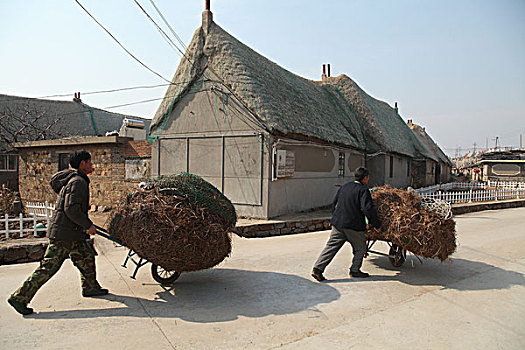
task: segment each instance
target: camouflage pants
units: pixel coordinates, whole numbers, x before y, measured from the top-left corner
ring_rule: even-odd
[[[12,296],[16,299],[24,303],[28,304],[38,290],[59,270],[65,260],[69,258],[80,272],[82,289],[86,290],[96,289],[101,288],[96,279],[95,260],[96,253],[90,241],[51,241],[38,268],[33,273]]]

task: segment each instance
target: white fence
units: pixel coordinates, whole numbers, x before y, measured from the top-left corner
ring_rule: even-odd
[[[34,236],[38,236],[41,231],[46,231],[46,229],[41,227],[37,227],[37,224],[41,222],[46,222],[45,227],[49,227],[49,222],[53,215],[55,208],[54,204],[49,204],[48,202],[42,203],[32,203],[28,202],[25,206],[28,213],[25,217],[22,213],[17,217],[10,217],[6,214],[4,217],[0,218],[0,235],[4,235],[6,240],[18,233],[18,238],[22,238],[26,233],[33,233]],[[33,226],[29,228],[24,228],[24,222],[28,226]]]
[[[490,181],[486,183],[473,182],[469,183],[449,183],[442,185],[437,185],[424,188],[416,189],[416,192],[422,197],[434,198],[443,200],[452,204],[457,203],[473,202],[492,201],[514,199],[525,199],[525,183],[511,182],[500,182]],[[470,189],[466,191],[449,191],[452,189]],[[440,192],[442,191],[448,191],[450,192]]]

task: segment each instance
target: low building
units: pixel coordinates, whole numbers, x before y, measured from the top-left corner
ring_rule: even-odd
[[[267,218],[329,205],[340,185],[353,179],[355,168],[365,165],[372,171],[372,185],[387,183],[397,187],[410,186],[410,165],[412,157],[424,157],[426,149],[418,144],[417,140],[395,109],[365,93],[347,75],[331,78],[328,72],[321,81],[313,81],[299,77],[259,54],[232,36],[215,23],[211,12],[207,9],[203,14],[202,26],[198,28],[179,66],[151,124],[152,152],[152,175],[168,175],[182,171],[195,173],[213,184],[233,201],[239,215],[243,216]]]
[[[48,100],[6,95],[0,95],[0,184],[6,185],[14,191],[18,191],[18,151],[9,144],[31,141],[56,139],[65,137],[84,136],[103,136],[110,132],[119,133],[124,136],[133,136],[136,140],[147,138],[150,120],[122,114],[110,112],[89,106],[81,101],[80,93],[76,93],[73,101],[66,101]]]
[[[415,188],[429,186],[436,184],[449,182],[451,177],[452,162],[441,149],[427,133],[424,127],[416,124],[411,120],[407,120],[407,124],[415,135],[422,147],[427,148],[426,157],[413,160],[412,173],[412,186]]]
[[[497,151],[484,153],[482,153],[474,169],[481,169],[481,177],[483,181],[515,182],[525,182],[525,150],[518,150]]]
[[[42,202],[47,201],[54,203],[56,196],[49,184],[52,175],[58,171],[68,168],[70,152],[82,149],[91,152],[94,171],[90,176],[91,182],[90,186],[91,204],[97,207],[111,207],[116,205],[129,193],[138,188],[138,183],[150,178],[151,164],[151,147],[147,141],[135,141],[131,138],[115,136],[107,136],[105,137],[79,137],[50,140],[33,141],[13,144],[19,152],[19,191],[23,202],[32,201]]]

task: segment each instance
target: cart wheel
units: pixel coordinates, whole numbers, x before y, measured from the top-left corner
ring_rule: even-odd
[[[394,257],[389,257],[389,259],[391,263],[394,267],[399,267],[403,265],[406,260],[406,250],[394,244],[393,243],[389,251],[389,255]]]
[[[180,272],[174,271],[170,271],[166,270],[160,266],[156,265],[157,264],[152,264],[151,269],[151,273],[154,280],[161,284],[166,285],[171,284],[176,280],[178,279],[181,274]]]

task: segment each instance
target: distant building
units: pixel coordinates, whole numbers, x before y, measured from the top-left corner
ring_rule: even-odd
[[[67,101],[47,100],[7,95],[0,95],[0,183],[6,185],[13,190],[18,191],[18,151],[9,144],[15,142],[21,143],[31,141],[56,139],[77,136],[103,136],[112,132],[118,134],[119,130],[126,136],[142,136],[138,139],[145,139],[149,128],[150,120],[111,112],[92,107],[82,102],[80,98],[80,93],[76,93],[73,101]],[[141,131],[129,129],[132,122],[143,123]],[[131,120],[131,122],[122,123],[127,120]],[[53,170],[57,170],[56,166]]]
[[[505,151],[500,151],[483,153],[480,158],[477,164],[478,169],[482,168],[482,174],[481,176],[483,181],[498,181],[521,182],[525,182],[525,150],[509,150]]]
[[[134,141],[130,137],[110,136],[100,136],[98,137],[79,137],[33,141],[12,144],[19,152],[20,165],[19,170],[20,175],[19,191],[23,202],[30,201],[42,202],[47,201],[54,203],[56,196],[49,184],[52,175],[58,171],[69,167],[69,153],[77,150],[84,149],[91,153],[95,171],[90,176],[91,181],[90,188],[90,204],[100,207],[108,207],[117,205],[127,194],[138,189],[138,183],[149,179],[151,175],[151,146],[147,140]]]
[[[413,187],[420,187],[449,182],[451,177],[452,162],[428,134],[423,126],[414,124],[412,120],[408,120],[407,124],[413,132],[421,145],[427,149],[427,157],[420,159],[414,159],[413,163],[412,180]]]

